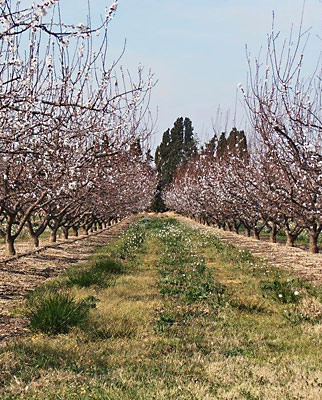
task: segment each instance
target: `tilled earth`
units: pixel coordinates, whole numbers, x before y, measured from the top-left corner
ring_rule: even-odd
[[[250,238],[242,234],[238,234],[213,227],[205,226],[197,222],[185,217],[175,215],[176,218],[187,225],[214,233],[221,241],[233,244],[242,249],[250,251],[255,256],[262,258],[270,265],[274,267],[279,267],[288,269],[304,279],[309,280],[317,284],[322,284],[322,254],[312,254],[305,250],[295,247],[287,247],[286,245],[278,243],[271,243],[267,241]]]
[[[6,339],[21,335],[28,331],[27,322],[24,318],[16,316],[11,312],[27,293],[35,288],[47,279],[57,276],[68,267],[72,264],[87,260],[96,249],[105,245],[120,235],[132,223],[134,218],[130,218],[122,221],[118,224],[88,236],[77,237],[64,242],[46,246],[38,251],[29,253],[8,259],[3,258],[0,262],[0,343]]]

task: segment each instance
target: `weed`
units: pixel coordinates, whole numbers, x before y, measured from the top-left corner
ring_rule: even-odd
[[[284,317],[293,323],[296,324],[303,322],[308,322],[312,324],[320,324],[322,321],[322,303],[318,300],[313,297],[306,297],[301,300],[297,306],[290,310],[284,310]]]
[[[268,312],[267,308],[264,305],[264,304],[257,301],[253,301],[250,299],[244,300],[237,298],[235,298],[230,300],[230,305],[233,307],[238,309],[238,310],[250,313],[264,313]]]
[[[293,279],[281,280],[277,277],[272,281],[262,281],[261,286],[263,293],[264,297],[268,295],[277,301],[287,304],[288,303],[297,303],[300,298],[300,293],[296,284],[298,281]]]
[[[76,302],[75,300],[70,294],[58,292],[59,293],[49,293],[45,296],[34,299],[30,303],[30,307],[26,310],[26,315],[29,320],[31,330],[51,335],[68,333],[71,327],[79,325],[83,323],[87,320],[90,308],[95,307],[95,299],[89,298],[79,302]]]
[[[67,270],[66,274],[70,285],[76,285],[80,287],[89,287],[93,285],[104,288],[111,286],[115,284],[115,275],[119,275],[125,272],[125,267],[118,261],[109,258],[101,256],[95,260],[91,266],[84,266],[72,268]]]
[[[170,312],[160,312],[158,318],[155,323],[155,330],[159,332],[164,332],[164,330],[170,326],[172,326],[176,321],[175,316]]]

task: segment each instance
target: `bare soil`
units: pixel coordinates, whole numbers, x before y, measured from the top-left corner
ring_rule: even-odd
[[[68,267],[74,264],[87,260],[96,249],[105,245],[110,242],[124,232],[135,217],[125,219],[119,223],[101,231],[95,232],[87,236],[82,236],[53,244],[47,243],[37,251],[30,249],[30,245],[23,243],[18,245],[19,256],[7,258],[0,256],[0,343],[9,338],[16,336],[22,335],[28,331],[27,322],[24,318],[14,315],[12,312],[26,294],[34,289],[46,280],[57,276]]]
[[[250,251],[253,255],[264,259],[267,263],[273,267],[288,269],[300,277],[318,284],[322,284],[322,254],[312,254],[298,247],[289,247],[280,243],[274,243],[250,238],[242,234],[238,234],[213,227],[209,227],[201,224],[191,219],[171,213],[169,213],[169,216],[173,216],[185,224],[197,228],[214,233],[222,242],[230,243],[235,245],[242,249]]]

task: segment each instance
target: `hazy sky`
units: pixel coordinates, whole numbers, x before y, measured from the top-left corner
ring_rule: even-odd
[[[196,132],[202,137],[212,136],[212,120],[215,116],[219,104],[223,110],[231,109],[231,121],[234,113],[237,83],[246,81],[247,69],[245,47],[246,43],[252,54],[257,55],[261,46],[265,45],[267,33],[271,31],[272,11],[275,11],[276,27],[285,34],[289,31],[292,22],[297,26],[300,19],[304,0],[119,0],[119,7],[116,15],[110,26],[110,54],[111,60],[119,54],[126,38],[128,47],[122,61],[123,66],[134,72],[139,63],[147,69],[151,68],[159,82],[153,93],[152,100],[152,110],[158,107],[159,113],[155,143],[159,142],[163,131],[172,126],[175,119],[179,116],[187,116],[191,118]],[[308,59],[316,59],[320,42],[316,35],[320,33],[322,22],[322,3],[318,0],[306,0],[304,25],[312,28],[311,41],[319,46],[308,48]],[[112,0],[91,0],[93,17],[103,13],[105,8],[111,4]],[[81,18],[81,1],[75,8],[75,1],[61,0],[68,5],[66,11],[72,15],[75,23],[75,18]],[[245,123],[240,109],[239,125],[242,129]],[[231,128],[232,122],[227,127]]]

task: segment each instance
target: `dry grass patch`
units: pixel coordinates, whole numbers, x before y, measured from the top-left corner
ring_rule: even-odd
[[[100,253],[98,257],[114,257],[128,267],[115,278],[115,286],[103,287],[97,284],[82,288],[77,285],[67,288],[77,301],[90,297],[95,298],[96,308],[91,309],[88,323],[74,328],[68,334],[54,336],[34,335],[3,348],[0,360],[0,398],[4,400],[177,400],[244,399],[248,400],[303,399],[320,399],[322,385],[318,350],[321,346],[320,289],[292,278],[282,271],[278,276],[260,260],[231,246],[222,245],[214,236],[202,234],[195,230],[185,228],[171,218],[144,218],[119,241]],[[287,296],[295,284],[299,291],[299,299],[290,296],[284,303],[276,291],[282,288]]]

